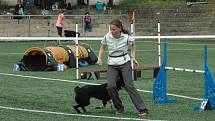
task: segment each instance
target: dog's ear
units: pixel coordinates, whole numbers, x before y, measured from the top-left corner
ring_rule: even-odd
[[[74,88],[74,90],[76,93],[79,92],[80,88],[81,87],[77,86]]]

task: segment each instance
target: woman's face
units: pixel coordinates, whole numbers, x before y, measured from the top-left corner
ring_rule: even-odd
[[[121,32],[121,28],[119,28],[115,25],[110,25],[110,30],[112,34],[113,37],[116,38],[120,38]]]

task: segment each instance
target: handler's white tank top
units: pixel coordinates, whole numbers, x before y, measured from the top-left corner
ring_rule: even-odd
[[[115,39],[112,35],[110,31],[109,33],[106,34],[101,42],[102,44],[107,45],[109,53],[109,56],[107,61],[108,65],[121,65],[129,61],[130,61],[130,57],[128,53],[128,45],[131,45],[134,40],[132,37],[127,34],[121,33],[121,35],[119,39]]]

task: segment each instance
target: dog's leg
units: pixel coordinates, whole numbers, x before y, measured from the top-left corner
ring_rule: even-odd
[[[106,107],[108,101],[106,100],[102,100],[103,106],[104,107]]]
[[[111,107],[111,109],[113,109],[113,105],[112,100],[107,101],[110,103]]]
[[[108,100],[102,100],[102,102],[103,106],[101,107],[97,107],[94,109],[102,109],[106,107],[107,101]]]
[[[81,106],[77,105],[72,107],[76,110],[77,113],[81,113],[81,112],[78,108]]]
[[[84,112],[86,112],[86,111],[85,107],[81,107]]]

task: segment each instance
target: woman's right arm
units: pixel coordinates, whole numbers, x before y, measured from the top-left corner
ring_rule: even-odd
[[[104,45],[102,44],[99,50],[98,61],[97,59],[97,64],[102,65],[102,58],[105,50],[107,46],[108,45]]]

